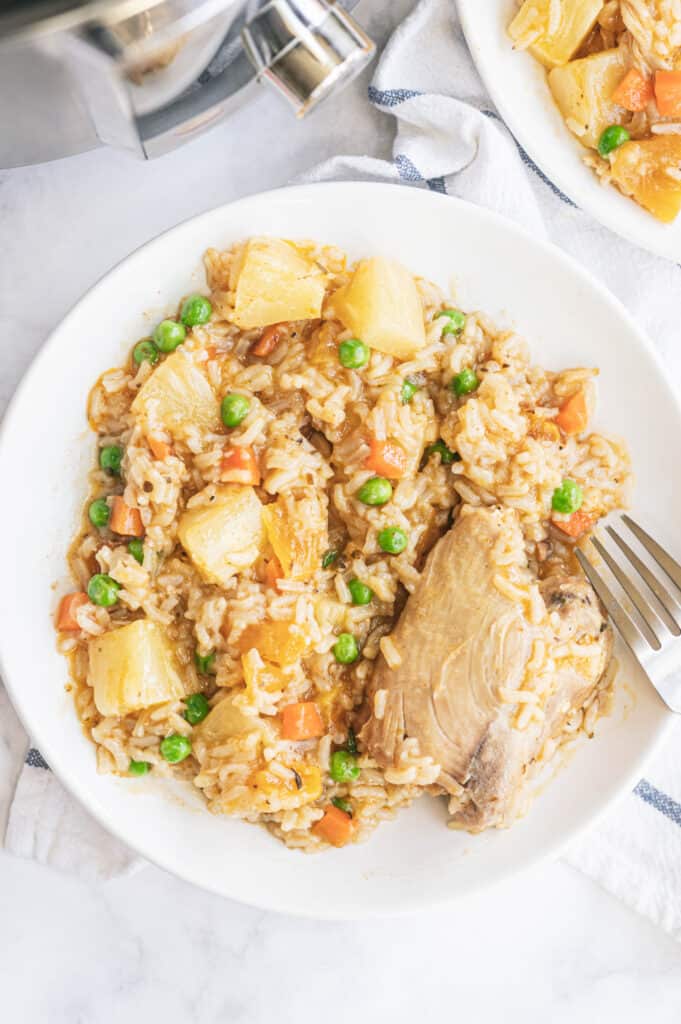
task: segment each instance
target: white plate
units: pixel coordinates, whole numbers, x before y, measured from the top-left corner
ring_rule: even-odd
[[[551,368],[594,363],[601,365],[599,423],[628,438],[638,475],[636,512],[667,543],[681,516],[681,480],[668,444],[681,433],[681,413],[648,343],[619,304],[558,249],[537,242],[497,216],[461,201],[403,187],[372,184],[325,184],[288,189],[250,197],[195,218],[148,243],[113,270],[83,298],[51,336],[16,393],[0,433],[0,536],[4,537],[0,599],[0,653],[3,678],[31,737],[67,787],[107,828],[152,861],[194,883],[246,903],[320,917],[355,917],[403,911],[450,901],[506,877],[557,851],[638,781],[647,758],[673,719],[626,658],[621,671],[637,696],[626,716],[621,707],[537,800],[529,816],[512,829],[473,837],[446,829],[443,801],[424,798],[393,822],[382,825],[366,844],[308,857],[287,850],[262,829],[208,813],[192,788],[151,779],[131,780],[96,775],[94,748],[83,735],[65,686],[68,668],[56,651],[52,620],[56,601],[55,580],[65,589],[64,557],[86,493],[86,477],[96,449],[85,419],[85,396],[100,372],[123,361],[132,345],[164,311],[176,308],[177,298],[202,283],[201,256],[207,246],[225,247],[254,232],[315,239],[340,246],[353,256],[386,253],[446,288],[454,276],[462,306],[510,316],[531,341],[534,359]]]
[[[506,30],[517,7],[515,0],[457,0],[461,23],[476,66],[498,111],[519,143],[552,183],[582,209],[614,232],[655,254],[677,261],[681,261],[681,215],[673,224],[663,224],[613,187],[601,185],[594,172],[583,163],[584,149],[566,126],[549,90],[545,69],[528,53],[514,51]]]

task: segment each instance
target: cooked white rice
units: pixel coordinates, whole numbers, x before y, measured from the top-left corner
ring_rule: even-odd
[[[107,573],[120,584],[118,604],[108,610],[86,602],[76,611],[79,629],[60,633],[60,646],[70,657],[77,711],[96,746],[99,771],[128,774],[131,761],[147,763],[154,774],[181,776],[203,791],[209,810],[263,823],[290,847],[310,851],[327,845],[313,829],[332,799],[350,801],[355,842],[436,780],[439,766],[420,756],[416,740],[404,743],[400,763],[386,773],[360,751],[358,779],[334,783],[327,772],[332,751],[345,745],[379,652],[395,667],[401,655],[389,635],[397,612],[417,581],[426,554],[447,527],[460,502],[504,506],[519,516],[530,564],[570,561],[571,542],[551,521],[551,496],[566,476],[580,483],[586,510],[594,519],[625,503],[630,464],[622,442],[596,433],[564,438],[552,422],[562,402],[582,387],[593,405],[596,370],[579,368],[554,373],[531,363],[526,343],[511,331],[498,331],[483,314],[470,310],[461,336],[443,334],[439,312],[448,305],[436,287],[418,279],[428,344],[406,363],[375,351],[361,373],[341,367],[336,346],[349,332],[329,317],[292,324],[286,341],[260,361],[248,354],[261,331],[240,331],[230,321],[234,251],[208,250],[205,267],[214,314],[209,324],[189,331],[183,355],[219,395],[237,390],[250,398],[250,413],[228,438],[232,446],[253,446],[261,468],[260,501],[284,501],[291,534],[339,552],[337,559],[305,581],[267,578],[270,549],[223,587],[207,581],[186,556],[176,534],[182,511],[210,504],[218,483],[226,435],[189,424],[163,461],[153,457],[148,441],[149,425],[131,410],[133,399],[155,369],[149,362],[107,370],[93,388],[88,409],[98,446],[115,443],[125,449],[121,478],[93,470],[88,501],[122,495],[128,506],[139,509],[144,529],[144,557],[141,566],[118,535],[92,526],[86,515],[69,554],[76,586],[84,592],[93,573]],[[143,616],[159,624],[174,646],[188,693],[204,692],[213,708],[228,699],[244,718],[249,728],[218,739],[186,721],[184,701],[165,703],[114,718],[99,714],[88,678],[88,641]],[[369,435],[401,445],[408,465],[388,505],[373,508],[357,501],[356,491],[372,472],[365,468]],[[276,669],[255,649],[244,651],[239,641],[247,628],[275,622],[291,624],[305,640],[303,656]],[[327,728],[322,738],[295,742],[280,738],[280,709],[300,700],[315,700]],[[329,291],[348,280],[344,255],[324,247],[315,256],[329,274]],[[160,754],[161,740],[174,733],[192,740],[191,755],[175,766]],[[517,556],[499,548],[500,584],[520,600],[542,600],[503,571]],[[362,655],[353,665],[338,664],[331,649],[343,631],[355,635]],[[403,528],[409,544],[398,556],[383,553],[376,538],[387,525]],[[481,384],[474,393],[457,399],[449,386],[453,374],[474,367]],[[517,705],[520,728],[538,701],[529,690],[502,695]],[[357,577],[373,589],[374,599],[367,605],[352,605],[347,582]],[[424,449],[441,438],[460,459],[443,465],[438,454],[424,460]],[[197,674],[194,653],[215,653],[214,676]],[[410,403],[401,402],[401,387],[406,378],[419,385]],[[373,711],[381,716],[380,690]]]

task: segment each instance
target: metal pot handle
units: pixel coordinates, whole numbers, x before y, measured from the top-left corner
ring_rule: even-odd
[[[140,145],[145,156],[150,158],[174,148],[192,135],[198,135],[226,115],[237,103],[236,96],[256,81],[267,82],[286,98],[298,117],[303,117],[327,96],[348,84],[370,61],[375,51],[375,45],[347,12],[358,0],[344,0],[343,4],[321,0],[271,0],[244,20],[240,30],[212,63],[213,73],[201,76],[200,87],[190,89],[167,107],[135,119]]]

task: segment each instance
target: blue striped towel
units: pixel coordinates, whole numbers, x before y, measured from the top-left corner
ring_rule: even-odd
[[[392,161],[364,157],[335,157],[305,175],[305,181],[342,179],[395,181],[461,197],[499,211],[544,238],[550,237],[574,254],[621,299],[657,342],[670,373],[681,381],[681,348],[676,343],[678,320],[676,300],[681,283],[680,268],[636,249],[592,222],[542,174],[511,136],[494,109],[473,66],[451,0],[422,0],[393,36],[382,57],[368,95],[374,108],[396,119]],[[681,940],[681,769],[676,758],[680,724],[672,740],[633,792],[598,828],[569,849],[568,861]],[[109,877],[135,868],[140,862],[124,847],[109,836],[66,795],[36,750],[30,750],[16,789],[6,837],[6,848],[86,877]]]

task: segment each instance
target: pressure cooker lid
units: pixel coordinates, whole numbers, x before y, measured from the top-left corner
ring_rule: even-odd
[[[236,4],[238,0],[5,0],[0,7],[0,43],[47,33],[71,30],[89,26],[111,27],[126,25],[126,43],[142,43],[148,34],[142,15],[153,15],[156,30],[177,30],[178,22],[189,28]]]

